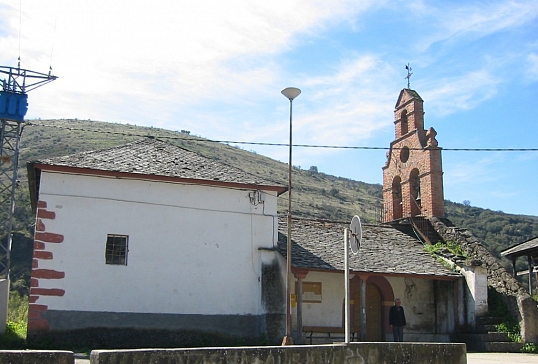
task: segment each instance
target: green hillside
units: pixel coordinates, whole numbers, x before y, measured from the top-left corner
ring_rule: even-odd
[[[153,136],[169,143],[183,147],[207,157],[239,168],[250,173],[259,175],[264,178],[286,186],[288,182],[288,168],[286,164],[240,148],[210,141],[193,135],[186,131],[182,132],[120,124],[91,121],[67,120],[42,120],[29,122],[25,128],[21,142],[20,163],[21,175],[19,179],[25,182],[25,162],[32,160],[69,154],[89,150],[100,149],[129,142],[147,136]],[[335,177],[322,173],[294,168],[293,175],[293,216],[326,219],[350,220],[354,214],[360,214],[368,222],[375,222],[376,209],[381,201],[381,186]],[[279,213],[284,214],[287,209],[287,195],[283,195],[279,200]]]
[[[23,293],[28,292],[34,222],[34,216],[30,208],[26,172],[26,162],[39,159],[104,148],[126,143],[147,136],[151,136],[185,148],[207,157],[236,167],[282,185],[287,185],[289,168],[286,164],[240,148],[208,140],[191,134],[187,131],[173,131],[148,127],[84,120],[34,120],[26,123],[20,145],[19,182],[16,205],[12,265],[12,276],[13,288]],[[308,169],[293,168],[293,217],[350,221],[353,215],[359,214],[365,223],[377,223],[382,197],[381,184],[370,184],[320,173],[314,165]],[[446,206],[447,217],[459,226],[468,228],[496,255],[503,249],[538,235],[538,216],[511,215],[447,201]],[[279,198],[279,215],[285,216],[288,203],[286,193]]]

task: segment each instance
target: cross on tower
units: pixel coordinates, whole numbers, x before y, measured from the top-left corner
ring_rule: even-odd
[[[407,88],[410,89],[410,78],[412,75],[411,70],[412,72],[412,69],[408,63],[405,67],[407,71],[407,76],[405,77],[407,80]]]

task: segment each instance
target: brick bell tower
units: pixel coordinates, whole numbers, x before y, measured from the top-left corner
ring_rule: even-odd
[[[395,107],[395,139],[390,145],[385,166],[383,168],[383,196],[384,210],[383,221],[388,222],[404,218],[417,216],[432,217],[444,217],[444,198],[443,189],[441,152],[436,139],[436,132],[431,126],[428,130],[424,130],[424,122],[423,101],[416,91],[406,88],[401,91]]]

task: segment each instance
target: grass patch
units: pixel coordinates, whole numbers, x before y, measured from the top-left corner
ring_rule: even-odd
[[[16,291],[11,291],[9,296],[8,313],[7,321],[15,323],[24,325],[24,331],[26,332],[26,328],[28,317],[28,311],[29,307],[28,296],[22,296]],[[24,334],[26,338],[26,333]]]
[[[456,243],[451,241],[447,241],[446,243],[438,242],[435,244],[428,244],[424,245],[424,250],[434,255],[439,255],[444,252],[449,252],[454,255],[461,257],[467,258],[468,256],[467,254],[460,245]]]
[[[533,343],[525,343],[521,349],[522,354],[523,353],[538,353],[538,347]]]
[[[28,296],[22,296],[16,291],[11,291],[9,299],[6,330],[5,334],[0,335],[0,349],[25,349],[26,347],[27,326],[28,314]]]
[[[503,322],[497,325],[495,325],[497,333],[498,332],[502,332],[507,334],[510,339],[514,342],[522,342],[522,338],[520,332],[520,328],[518,324],[516,323],[511,322],[507,321],[508,322]]]
[[[448,269],[454,271],[456,268],[456,263],[453,262],[451,263],[447,261],[447,258],[443,258],[448,254],[451,254],[458,257],[465,258],[469,257],[467,255],[460,245],[454,242],[449,241],[445,243],[439,242],[432,244],[424,244],[423,249],[427,252],[431,254],[437,261]]]

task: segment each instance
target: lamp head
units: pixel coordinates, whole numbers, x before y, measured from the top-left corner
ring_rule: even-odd
[[[297,97],[301,92],[301,90],[297,88],[293,87],[287,87],[280,92],[291,101]]]

